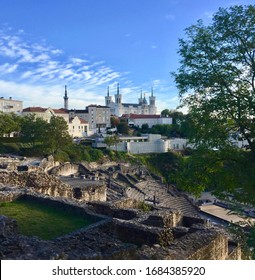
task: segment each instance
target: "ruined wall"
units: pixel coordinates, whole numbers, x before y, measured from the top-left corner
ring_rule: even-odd
[[[52,175],[49,175],[43,172],[13,172],[0,172],[0,183],[4,186],[13,186],[25,188],[29,189],[42,194],[47,195],[54,197],[63,197],[71,199],[76,199],[82,201],[106,201],[106,186],[95,186],[91,187],[89,186],[81,188],[76,188],[64,183],[58,178]]]
[[[79,173],[79,164],[64,163],[59,166],[53,168],[50,173],[53,175],[60,176],[68,176],[72,174],[76,174]]]
[[[139,211],[135,209],[132,209],[118,208],[113,205],[108,204],[110,203],[104,202],[89,202],[88,205],[89,205],[91,210],[96,213],[106,215],[115,218],[125,220],[131,220],[138,217]]]
[[[106,187],[104,186],[88,186],[85,188],[81,189],[82,196],[81,194],[81,196],[83,201],[106,201]],[[74,192],[75,194],[75,190],[74,188]]]

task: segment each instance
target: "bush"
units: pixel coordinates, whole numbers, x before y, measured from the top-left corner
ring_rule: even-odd
[[[16,143],[4,143],[1,147],[2,152],[7,153],[19,154],[20,152],[20,148],[18,144]]]
[[[58,150],[54,156],[54,158],[56,161],[63,162],[69,162],[70,160],[68,153],[64,151],[60,150],[59,151]]]
[[[98,161],[102,159],[103,159],[104,154],[103,153],[101,150],[91,148],[89,151],[89,156],[90,154],[91,161]]]
[[[44,156],[45,154],[44,148],[40,145],[33,147],[32,147],[28,145],[26,146],[22,145],[20,149],[20,154],[23,156],[32,157],[37,156],[41,157],[39,156]]]

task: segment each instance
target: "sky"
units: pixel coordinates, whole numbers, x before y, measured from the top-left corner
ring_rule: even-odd
[[[185,37],[185,29],[201,18],[205,24],[210,24],[212,16],[220,7],[255,4],[255,0],[144,0],[0,0],[0,96],[24,101],[22,107],[36,106],[56,108],[63,108],[64,87],[67,85],[69,101],[69,109],[82,109],[91,104],[104,105],[108,85],[110,90],[110,95],[115,95],[118,82],[123,102],[137,104],[141,91],[148,97],[153,86],[156,103],[159,113],[164,109],[176,109],[179,104],[178,91],[170,73],[175,72],[178,68],[180,58],[177,53],[178,49],[178,39]]]

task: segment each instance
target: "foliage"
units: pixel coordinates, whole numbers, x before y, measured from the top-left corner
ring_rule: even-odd
[[[8,153],[19,154],[20,150],[20,148],[18,144],[16,143],[4,143],[1,147],[0,149],[1,153]]]
[[[0,112],[0,137],[3,137],[4,135],[8,135],[13,132],[17,132],[19,131],[20,123],[20,117],[16,115],[13,113],[8,114]]]
[[[192,132],[189,137],[197,149],[194,153],[183,165],[179,180],[179,185],[198,194],[198,193],[207,188],[211,189],[219,195],[230,193],[234,195],[235,199],[255,205],[255,185],[254,181],[255,167],[255,124],[254,120],[255,100],[255,55],[254,51],[255,33],[255,5],[247,6],[234,6],[227,9],[222,8],[213,16],[212,23],[206,27],[200,19],[196,24],[186,29],[186,38],[180,40],[179,53],[181,57],[180,67],[174,75],[176,83],[179,89],[182,104],[188,107],[190,113]],[[233,143],[233,138],[247,142],[246,151],[239,150]]]
[[[31,143],[34,148],[38,143],[42,143],[45,141],[46,137],[45,133],[47,126],[48,125],[46,121],[40,118],[36,118],[35,114],[31,114],[24,116],[21,120],[21,124],[20,133],[21,141],[27,143]]]
[[[153,207],[148,204],[147,205],[144,201],[140,201],[142,202],[139,202],[138,207],[138,209],[142,210],[144,212],[148,212],[152,211]]]
[[[247,221],[249,225],[249,228],[243,226],[239,224],[231,224],[228,229],[234,240],[236,242],[241,246],[242,254],[242,259],[251,259],[255,260],[255,225],[248,221]]]
[[[110,120],[111,124],[112,129],[113,128],[117,127],[120,122],[119,118],[114,116],[111,116]]]
[[[45,136],[44,141],[44,145],[46,149],[49,153],[54,155],[57,151],[66,146],[71,145],[72,141],[71,137],[68,132],[68,126],[66,122],[62,117],[52,116],[49,123],[47,125],[44,134]]]
[[[160,176],[162,176],[167,183],[176,183],[176,180],[179,169],[182,161],[182,157],[179,155],[175,153],[171,152],[166,152],[168,153],[157,154],[143,155],[139,155],[138,157],[140,164],[143,164],[147,166],[151,172],[152,172]]]
[[[64,162],[69,162],[70,160],[70,158],[67,152],[60,150],[59,150],[55,153],[54,158],[55,161]]]
[[[111,145],[112,146],[115,145],[116,152],[117,150],[117,145],[119,142],[120,141],[118,135],[114,134],[115,135],[105,137],[104,142],[107,146],[109,149]]]
[[[221,147],[229,143],[229,134],[233,132],[238,134],[240,139],[246,140],[249,148],[255,158],[255,123],[253,119],[255,107],[255,66],[254,44],[255,38],[255,5],[247,6],[233,6],[228,9],[220,8],[218,12],[214,15],[211,25],[205,26],[201,20],[194,25],[186,29],[186,39],[180,39],[180,43],[179,53],[181,57],[180,67],[174,75],[176,83],[180,91],[180,96],[182,100],[182,104],[188,106],[194,121],[196,132],[193,136],[193,141],[197,146],[201,143],[205,144],[209,147]]]
[[[122,119],[118,125],[117,124],[117,129],[118,133],[126,135],[129,135],[129,127],[127,121],[123,119],[123,121]]]
[[[181,163],[177,179],[177,186],[188,191],[194,193],[197,197],[203,190],[210,190],[216,195],[221,198],[226,198],[231,194],[238,202],[249,203],[255,205],[255,172],[254,174],[255,165],[252,159],[252,155],[250,152],[237,150],[236,148],[230,147],[219,150],[211,150],[200,148],[192,154],[192,156],[186,158]]]

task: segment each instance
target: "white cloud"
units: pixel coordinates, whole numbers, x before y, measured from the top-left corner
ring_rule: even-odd
[[[168,14],[165,16],[166,20],[173,21],[174,21],[176,17],[174,17],[176,16],[172,14]]]
[[[204,17],[208,19],[212,19],[213,18],[214,12],[205,11],[207,12],[204,13]]]
[[[6,63],[2,65],[0,65],[0,73],[9,74],[15,72],[18,67],[18,64],[12,64]]]

